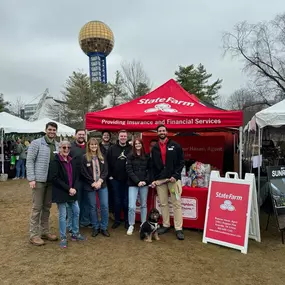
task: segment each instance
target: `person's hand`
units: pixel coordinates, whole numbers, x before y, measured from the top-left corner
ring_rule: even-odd
[[[154,188],[157,186],[156,181],[154,181],[151,183],[151,187]]]
[[[29,184],[30,188],[32,188],[32,189],[36,187],[36,181],[30,181]]]
[[[175,183],[176,181],[177,180],[173,177],[171,177],[170,180],[171,183]]]
[[[70,188],[69,191],[70,196],[74,196],[76,193],[76,189],[72,188]]]
[[[147,184],[143,181],[141,181],[138,183],[138,187],[142,187],[146,185]]]

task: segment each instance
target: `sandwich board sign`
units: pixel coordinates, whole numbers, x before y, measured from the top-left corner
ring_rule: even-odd
[[[270,188],[271,197],[273,204],[273,208],[276,218],[279,231],[285,231],[285,166],[274,166],[272,167],[268,167],[267,169]],[[282,236],[282,241],[284,244],[283,234]]]
[[[239,250],[246,255],[248,247],[248,238],[261,242],[260,233],[259,216],[257,199],[256,186],[254,174],[246,174],[244,179],[239,179],[237,173],[233,172],[227,172],[225,177],[220,177],[220,173],[216,171],[211,172],[206,212],[206,216],[203,235],[203,243],[212,243],[228,247]],[[232,174],[235,178],[230,178]]]

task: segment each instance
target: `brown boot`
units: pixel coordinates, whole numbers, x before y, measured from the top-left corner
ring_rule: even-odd
[[[30,243],[37,246],[41,246],[45,244],[44,239],[43,241],[40,237],[36,236],[32,236],[34,237],[31,237],[29,241],[30,241]]]
[[[45,234],[41,236],[41,238],[49,241],[57,241],[58,239],[56,235],[52,234],[48,233],[50,234]]]

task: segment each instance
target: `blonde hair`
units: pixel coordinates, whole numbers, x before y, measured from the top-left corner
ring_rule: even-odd
[[[104,161],[104,158],[101,152],[99,144],[97,139],[93,137],[94,138],[90,138],[87,143],[86,154],[87,161],[89,161],[89,163],[92,159],[92,153],[90,149],[90,144],[93,143],[97,144],[98,147],[97,148],[96,154],[98,158],[100,161]]]

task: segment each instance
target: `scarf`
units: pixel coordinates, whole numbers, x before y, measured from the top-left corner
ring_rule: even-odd
[[[54,159],[54,153],[56,150],[55,142],[54,140],[50,140],[47,136],[44,136],[45,140],[48,145],[50,149],[50,161],[53,161]]]
[[[93,174],[93,178],[96,183],[99,180],[100,176],[100,168],[99,161],[97,156],[94,156],[92,159],[92,164]]]

